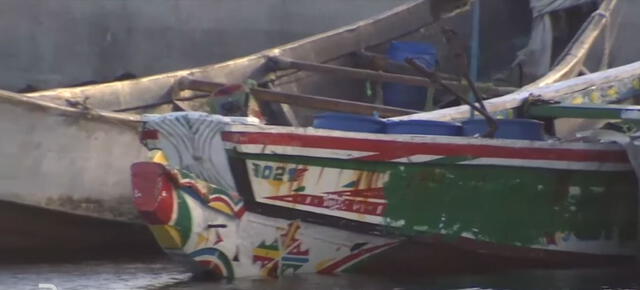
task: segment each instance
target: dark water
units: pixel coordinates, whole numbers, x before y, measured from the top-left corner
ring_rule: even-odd
[[[225,282],[196,280],[181,266],[165,259],[148,259],[141,261],[129,261],[125,260],[70,263],[0,265],[0,289],[38,289],[38,283],[54,284],[59,290],[74,289],[225,289],[231,290],[260,289],[270,290],[297,289],[311,290],[320,289],[343,290],[366,289],[387,289],[392,290],[407,289],[640,289],[640,267],[613,268],[601,269],[545,270],[512,271],[479,275],[471,275],[409,278],[386,278],[351,275],[328,276],[313,274],[303,274],[278,280],[266,279],[237,279],[231,283]]]

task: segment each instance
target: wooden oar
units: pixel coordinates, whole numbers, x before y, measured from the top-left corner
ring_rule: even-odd
[[[498,128],[497,123],[493,117],[485,110],[477,106],[466,98],[460,95],[456,92],[450,87],[446,84],[440,80],[439,76],[435,73],[429,70],[422,65],[413,58],[407,58],[405,61],[414,68],[435,83],[439,84],[441,87],[451,94],[455,96],[463,103],[467,105],[480,114],[485,118],[488,124],[489,128],[482,136],[488,138],[494,138],[496,132]]]

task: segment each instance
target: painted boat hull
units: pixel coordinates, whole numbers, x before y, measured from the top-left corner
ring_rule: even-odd
[[[172,170],[159,163],[143,162],[132,165],[133,182],[138,208],[150,224],[150,228],[165,251],[180,260],[190,261],[193,271],[210,271],[219,277],[229,278],[255,276],[276,278],[302,272],[315,272],[323,274],[333,274],[344,272],[378,275],[397,275],[398,265],[404,266],[401,275],[415,275],[487,271],[523,267],[554,267],[587,266],[630,264],[635,261],[632,255],[601,255],[518,247],[478,241],[473,239],[436,234],[426,234],[409,238],[391,233],[366,233],[364,223],[360,230],[342,229],[335,226],[325,226],[297,219],[276,218],[246,210],[250,209],[239,196],[196,179],[192,174],[178,170]],[[161,188],[162,194],[154,193],[154,188]]]
[[[634,262],[636,253],[638,224],[637,189],[635,177],[623,148],[614,144],[589,144],[510,140],[491,140],[462,137],[384,135],[312,129],[249,125],[227,125],[215,132],[205,129],[217,126],[209,121],[217,118],[196,114],[171,114],[147,120],[143,139],[148,149],[162,149],[172,166],[187,168],[196,174],[186,174],[177,180],[194,180],[201,176],[208,182],[227,179],[207,170],[226,153],[237,191],[242,198],[242,206],[253,219],[268,220],[277,225],[261,226],[287,230],[287,224],[298,223],[300,240],[307,243],[310,252],[319,251],[323,257],[307,260],[316,267],[300,267],[300,271],[321,272],[324,259],[341,259],[327,254],[330,246],[308,242],[315,233],[326,237],[331,231],[339,238],[325,240],[354,247],[359,243],[378,245],[392,242],[398,245],[370,256],[356,267],[334,271],[359,271],[363,273],[383,273],[390,270],[384,265],[411,265],[405,272],[415,274],[439,271],[443,261],[457,258],[462,261],[445,269],[452,272],[504,267],[552,267],[609,265]],[[243,237],[241,241],[251,241],[244,251],[254,250],[271,239],[266,232],[251,228],[251,232],[260,233],[258,237]],[[216,215],[207,201],[199,205],[208,213],[191,215],[200,223],[223,224],[208,215]],[[255,267],[261,264],[247,256],[236,261],[254,266],[254,271],[236,271],[250,276],[257,274]],[[189,246],[193,237],[173,250],[190,253],[198,250]],[[243,231],[244,218],[236,217],[240,229],[225,234],[232,237]],[[154,178],[139,178],[148,188],[154,188]],[[160,224],[172,224],[176,220],[168,215]],[[200,156],[184,163],[188,156]],[[212,194],[199,194],[211,199]]]

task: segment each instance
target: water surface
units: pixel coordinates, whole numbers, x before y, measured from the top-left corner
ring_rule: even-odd
[[[232,282],[195,280],[182,266],[164,258],[139,260],[108,260],[84,262],[36,264],[16,264],[0,265],[0,289],[38,289],[38,283],[54,284],[59,290],[76,289],[178,289],[186,290],[207,289],[245,290],[254,289],[275,290],[314,289],[341,290],[370,289],[374,290],[425,289],[640,289],[640,267],[634,267],[597,269],[546,270],[511,271],[477,275],[428,276],[417,278],[410,278],[393,275],[389,277],[370,277],[358,275],[340,275],[332,276],[312,274],[301,274],[281,279],[241,278]],[[402,265],[398,265],[398,272],[402,272]]]

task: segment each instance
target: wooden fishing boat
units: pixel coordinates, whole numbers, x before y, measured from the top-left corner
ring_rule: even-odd
[[[143,135],[149,149],[162,149],[170,161],[198,155],[204,159],[191,169],[202,174],[193,174],[154,162],[141,162],[131,166],[136,205],[164,249],[171,255],[192,259],[221,277],[258,276],[278,277],[298,272],[388,274],[420,274],[513,268],[614,265],[634,262],[637,248],[637,189],[634,175],[623,148],[614,144],[590,144],[455,137],[354,133],[308,128],[293,128],[257,125],[221,125],[220,119],[208,115],[175,113],[149,120]],[[211,184],[211,179],[223,184],[234,181],[239,194]],[[233,179],[223,176],[225,151]],[[396,270],[402,264],[402,273]]]
[[[378,105],[362,89],[370,81],[399,83],[433,87],[432,83],[414,74],[397,74],[408,70],[406,66],[385,61],[373,52],[381,52],[392,39],[409,39],[443,43],[436,27],[436,18],[463,19],[469,15],[450,16],[446,9],[433,15],[430,1],[405,4],[378,16],[335,30],[242,58],[218,64],[138,79],[83,87],[50,90],[24,95],[7,92],[0,93],[0,130],[5,138],[0,139],[0,157],[8,166],[0,166],[0,178],[3,182],[0,191],[0,203],[35,206],[74,214],[78,217],[89,216],[118,221],[139,222],[138,214],[131,203],[128,167],[134,162],[146,159],[146,150],[140,145],[137,131],[143,113],[161,113],[196,110],[209,111],[207,98],[211,92],[230,84],[252,79],[258,80],[258,87],[252,89],[270,124],[291,125],[308,125],[313,114],[319,110],[366,114],[377,112],[384,117],[409,115],[419,111]],[[609,0],[591,17],[568,50],[562,72],[554,71],[535,87],[569,78],[577,73],[588,48],[593,45],[616,1]],[[27,229],[8,221],[0,224],[4,232],[28,241],[37,228]],[[493,96],[514,92],[514,88],[478,84],[479,90]],[[572,89],[588,88],[598,81],[572,83]],[[466,92],[468,87],[453,80],[447,80],[457,91]],[[608,102],[623,101],[622,90],[620,95],[602,99]],[[80,235],[72,239],[79,245],[85,244]],[[37,246],[46,248],[51,242],[42,240]],[[110,246],[106,242],[90,244],[97,246]],[[344,75],[350,76],[349,81],[337,77]],[[191,170],[190,165],[182,164],[181,168]],[[92,233],[83,227],[86,237]],[[60,235],[59,242],[65,242],[66,238]],[[367,69],[356,66],[364,62]],[[49,228],[57,225],[48,221]],[[509,102],[515,108],[517,102]],[[119,235],[124,240],[128,235]]]
[[[451,134],[388,132],[389,125],[408,120],[458,120],[468,118],[471,110],[467,105],[393,118],[393,123],[366,119],[353,127],[378,125],[388,129],[371,133],[354,130],[264,125],[254,117],[229,117],[191,112],[144,116],[141,137],[143,144],[156,154],[153,162],[138,162],[131,166],[134,203],[164,250],[220,277],[257,276],[278,277],[300,272],[390,274],[422,274],[522,267],[553,267],[615,265],[635,262],[638,239],[638,186],[634,169],[636,149],[628,137],[615,139],[625,144],[568,140],[538,136],[531,138],[482,138]],[[545,119],[550,135],[556,118],[609,119],[637,120],[640,106],[583,105],[587,103],[618,103],[634,99],[640,89],[640,62],[560,81],[577,73],[594,34],[582,33],[551,73],[520,91],[486,101],[486,111],[496,114],[517,110],[520,117]],[[367,113],[368,104],[339,101],[288,96],[267,89],[246,88],[240,92],[246,96],[334,111]],[[339,67],[285,60],[285,67],[353,76],[374,74]],[[184,78],[179,88],[214,92],[221,84]],[[617,1],[603,1],[599,11],[593,14],[583,32],[603,25],[599,20]],[[396,114],[378,106],[377,111],[388,116]]]

